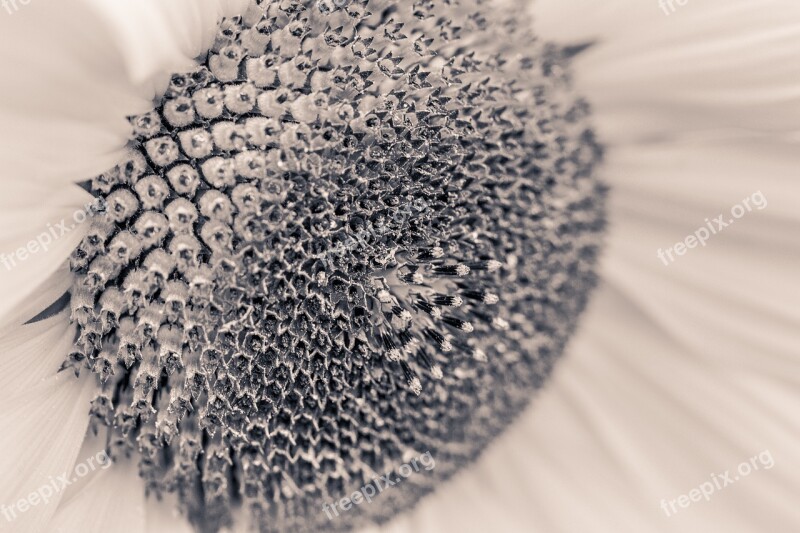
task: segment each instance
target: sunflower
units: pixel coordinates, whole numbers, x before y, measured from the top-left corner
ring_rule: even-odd
[[[419,530],[426,531],[792,531],[800,522],[792,497],[798,490],[797,300],[796,187],[792,183],[799,30],[788,22],[799,9],[788,1],[608,2],[593,6],[578,2],[320,0],[127,2],[6,0],[0,13],[4,176],[0,319],[3,527],[21,531]]]

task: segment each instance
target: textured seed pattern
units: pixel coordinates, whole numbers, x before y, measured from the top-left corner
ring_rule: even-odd
[[[565,51],[535,40],[528,21],[505,3],[476,0],[255,1],[241,17],[222,20],[213,50],[195,71],[176,75],[156,110],[130,119],[134,133],[129,158],[88,185],[105,205],[70,261],[76,275],[70,304],[79,337],[63,368],[92,370],[99,388],[90,408],[94,429],[107,428],[109,452],[118,460],[132,457],[151,494],[177,493],[181,507],[200,530],[214,531],[230,523],[239,508],[260,531],[346,530],[368,521],[383,521],[406,508],[470,460],[518,413],[549,373],[586,302],[603,227],[603,188],[591,175],[601,153],[586,123],[588,107],[570,93]],[[321,508],[428,450],[438,466],[382,493],[374,504],[357,506],[331,521]]]

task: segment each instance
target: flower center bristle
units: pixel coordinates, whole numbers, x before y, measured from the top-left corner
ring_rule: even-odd
[[[253,2],[243,16],[224,20],[208,58],[194,71],[176,75],[156,110],[130,119],[134,133],[128,159],[91,182],[90,190],[105,202],[73,258],[72,320],[79,326],[76,347],[63,368],[88,368],[97,375],[99,391],[90,408],[95,429],[107,426],[109,455],[118,459],[135,454],[150,493],[177,492],[183,509],[200,529],[214,531],[231,522],[233,509],[243,505],[262,532],[348,528],[369,520],[382,520],[405,508],[479,452],[539,388],[575,325],[594,280],[593,269],[603,227],[603,189],[590,174],[601,153],[585,123],[586,105],[571,96],[562,52],[533,39],[524,19],[504,5],[479,0],[395,2],[382,1],[320,2],[282,0]],[[440,462],[435,474],[407,479],[385,503],[355,508],[331,525],[321,508],[396,467],[407,456],[428,451]]]

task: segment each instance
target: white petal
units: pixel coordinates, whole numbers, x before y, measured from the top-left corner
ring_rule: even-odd
[[[4,482],[0,490],[0,500],[10,509],[4,519],[13,522],[16,531],[41,530],[55,510],[62,495],[59,482],[50,490],[55,479],[70,472],[86,432],[90,395],[94,388],[94,379],[77,380],[72,373],[56,373],[74,338],[74,327],[68,322],[68,312],[64,311],[53,316],[32,324],[7,326],[0,334],[0,425],[3,429],[0,438],[0,471],[4,472]],[[26,499],[34,505],[25,510],[18,503],[20,499]],[[47,493],[49,497],[46,503],[41,498]],[[40,496],[30,496],[39,490]]]
[[[15,182],[0,184],[0,191],[6,191],[12,196],[0,196],[0,257],[0,289],[4,296],[0,301],[0,323],[8,322],[6,315],[16,308],[44,283],[60,284],[68,273],[62,269],[65,262],[83,237],[87,225],[84,205],[91,202],[91,196],[77,186],[72,186],[59,191],[38,182]],[[27,201],[15,200],[10,206],[11,198],[25,197]],[[48,280],[54,275],[58,276],[58,280]]]
[[[164,531],[175,531],[170,529],[146,529],[144,488],[137,472],[136,463],[127,459],[117,463],[108,463],[106,467],[101,466],[89,473],[84,484],[80,488],[65,496],[46,530],[55,533],[72,533],[76,532],[97,533],[108,531],[123,531],[127,533],[138,533]],[[95,457],[97,449],[102,450],[102,446],[98,439],[94,439],[98,445],[79,456],[78,460],[88,464],[84,459]]]
[[[0,405],[5,405],[24,395],[27,390],[40,384],[47,379],[55,375],[68,352],[74,344],[75,327],[69,324],[68,317],[69,312],[66,310],[54,316],[35,323],[12,328],[0,338]]]
[[[796,131],[800,118],[800,65],[795,59],[800,53],[800,4],[792,0],[692,0],[669,15],[660,9],[658,2],[632,2],[625,0],[590,2],[579,0],[543,0],[532,5],[538,19],[537,28],[545,37],[562,42],[596,40],[597,44],[581,55],[576,63],[578,85],[590,98],[596,112],[598,128],[604,143],[615,143],[667,138],[695,131],[750,130],[787,134]]]
[[[132,79],[139,82],[147,81],[162,72],[177,71],[176,65],[190,66],[191,60],[200,55],[212,44],[217,22],[223,15],[242,14],[250,0],[178,0],[166,3],[153,0],[122,0],[112,3],[99,0],[85,0],[115,29]]]
[[[60,491],[54,490],[47,503],[31,495],[54,483],[59,476],[70,475],[86,431],[88,419],[88,403],[94,387],[92,380],[77,381],[72,374],[63,373],[40,382],[0,407],[0,425],[3,429],[0,439],[0,469],[4,474],[3,483],[0,489],[0,501],[13,510],[9,511],[15,531],[41,531],[54,512],[62,495]],[[23,511],[25,505],[18,505],[23,498],[35,505]]]
[[[127,78],[119,49],[114,44],[113,34],[77,0],[58,2],[32,2],[12,15],[0,18],[0,68],[15,75],[6,77],[0,89],[0,115],[3,125],[0,143],[0,182],[4,188],[11,181],[27,182],[36,181],[54,185],[86,179],[109,168],[127,140],[129,128],[124,116],[149,108],[152,95],[134,86]],[[4,191],[3,198],[25,201],[25,197],[8,197]]]
[[[4,335],[7,330],[19,327],[41,313],[65,294],[71,288],[72,276],[68,266],[65,262],[54,274],[50,276],[40,285],[34,288],[31,294],[12,311],[0,321],[0,338]]]

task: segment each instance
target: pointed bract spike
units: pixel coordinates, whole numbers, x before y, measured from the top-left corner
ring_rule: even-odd
[[[476,300],[488,305],[493,305],[499,302],[499,298],[496,294],[489,292],[481,290],[466,290],[461,293],[464,297],[472,300]]]
[[[470,269],[467,265],[461,264],[455,265],[439,265],[432,268],[433,273],[443,276],[452,276],[463,277],[469,274]]]
[[[470,333],[474,331],[474,328],[471,323],[458,318],[447,316],[442,317],[442,322],[443,322],[455,328],[465,332]]]
[[[436,294],[432,299],[433,303],[437,305],[449,307],[459,307],[464,303],[461,297],[457,295],[450,295]]]

